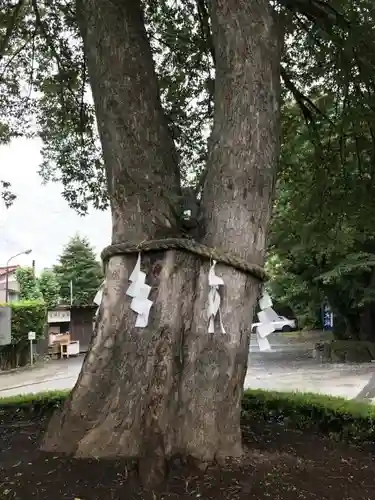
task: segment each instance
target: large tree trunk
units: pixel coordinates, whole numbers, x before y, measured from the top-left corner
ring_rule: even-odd
[[[225,282],[221,308],[226,333],[208,334],[207,304],[209,263],[179,251],[142,254],[142,269],[148,272],[146,282],[152,286],[151,298],[154,302],[148,328],[135,329],[135,315],[129,308],[130,301],[125,294],[136,257],[113,257],[107,266],[106,285],[96,330],[79,379],[65,408],[52,419],[43,445],[46,450],[61,451],[83,457],[128,457],[138,460],[141,474],[147,485],[154,484],[164,476],[167,460],[176,455],[190,456],[200,462],[220,461],[241,455],[240,410],[243,382],[247,366],[250,325],[259,287],[255,279],[224,265],[216,267]],[[279,144],[279,83],[280,37],[267,0],[212,0],[213,35],[217,64],[214,125],[201,216],[201,241],[234,253],[262,265],[264,260],[265,236],[270,215]],[[113,241],[138,241],[169,235],[176,225],[168,199],[179,190],[176,156],[161,109],[150,49],[145,34],[139,3],[135,0],[87,0],[78,5],[112,202]]]

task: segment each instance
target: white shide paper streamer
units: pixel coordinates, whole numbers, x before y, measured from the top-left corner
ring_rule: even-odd
[[[126,294],[132,298],[131,308],[137,315],[135,327],[143,328],[147,327],[148,323],[149,313],[153,303],[148,297],[152,287],[145,283],[146,275],[145,273],[141,271],[141,255],[139,252],[137,262],[129,278],[131,283],[126,293]]]
[[[270,351],[271,347],[269,342],[267,336],[275,331],[273,324],[273,322],[278,320],[278,316],[276,312],[272,308],[273,303],[268,293],[264,289],[262,296],[259,301],[260,312],[257,314],[260,325],[258,325],[256,329],[257,339],[260,351]]]
[[[99,307],[96,309],[95,316],[96,317],[98,315],[100,306],[102,301],[103,294],[105,283],[105,281],[103,281],[98,290],[93,300],[93,303],[97,305]]]
[[[222,322],[220,307],[221,298],[218,290],[220,286],[224,286],[224,282],[222,278],[217,276],[215,273],[215,269],[216,261],[214,260],[210,268],[208,278],[209,289],[208,298],[208,316],[209,320],[208,329],[208,333],[214,333],[214,326],[215,318],[217,314],[219,315],[220,329],[221,333],[225,334],[226,332]]]
[[[94,304],[100,306],[102,301],[104,287],[105,285],[105,281],[103,281],[98,290],[93,300]]]

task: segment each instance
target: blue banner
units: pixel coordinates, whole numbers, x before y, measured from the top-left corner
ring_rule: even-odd
[[[331,309],[329,305],[328,304],[324,304],[322,308],[322,317],[323,329],[326,330],[331,330],[333,327],[333,314]]]

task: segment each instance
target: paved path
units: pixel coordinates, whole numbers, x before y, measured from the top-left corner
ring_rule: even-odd
[[[368,382],[358,394],[357,393],[356,399],[358,400],[373,401],[375,402],[375,375],[374,371],[371,378]]]
[[[320,364],[308,357],[306,352],[293,350],[281,350],[270,353],[250,353],[249,360],[249,367],[245,382],[245,388],[254,388],[284,391],[298,391],[322,393],[350,398],[354,398],[361,392],[371,379],[375,371],[375,363],[357,365],[351,364],[341,364],[337,365],[327,364]],[[75,384],[81,368],[83,357],[60,361],[52,361],[41,367],[14,373],[0,374],[0,397],[6,397],[20,394],[35,393],[47,391],[71,389]]]
[[[245,388],[254,388],[284,391],[299,391],[320,393],[351,398],[374,400],[375,396],[373,388],[375,377],[375,364],[371,363],[358,365],[354,364],[320,364],[311,358],[313,342],[299,341],[290,341],[278,333],[270,337],[273,352],[260,354],[255,338],[251,338],[248,372],[245,381]],[[12,396],[18,394],[35,393],[47,391],[71,389],[74,385],[81,369],[83,357],[57,361],[51,361],[42,367],[0,375],[0,397]]]
[[[34,368],[30,370],[23,370],[0,375],[0,398],[9,396],[50,391],[71,389],[74,385],[80,372],[83,360],[83,356],[67,360],[51,361],[47,363],[42,367]]]
[[[291,357],[288,361],[285,355],[269,354],[259,356],[250,356],[250,363],[245,381],[245,388],[261,389],[283,391],[297,391],[319,393],[351,399],[356,397],[368,383],[374,374],[375,368],[374,363],[360,364],[319,364],[315,360],[302,358],[296,359]]]

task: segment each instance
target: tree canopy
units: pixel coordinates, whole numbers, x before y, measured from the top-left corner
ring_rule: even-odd
[[[60,287],[54,272],[46,269],[41,272],[39,277],[36,276],[33,268],[29,267],[22,267],[17,269],[16,276],[20,289],[20,300],[43,300],[47,307],[51,308],[55,306],[59,303],[59,299]]]
[[[294,106],[284,110],[284,143],[278,187],[278,195],[271,227],[270,256],[268,263],[271,279],[270,285],[274,295],[284,304],[288,303],[300,317],[301,325],[312,326],[320,323],[320,308],[323,301],[328,301],[333,307],[337,322],[337,334],[358,337],[361,332],[367,337],[373,320],[366,326],[363,322],[363,314],[373,309],[374,295],[374,225],[373,221],[375,188],[374,179],[374,149],[370,130],[358,123],[358,130],[348,129],[343,135],[327,121],[320,125],[321,140],[319,144],[319,156],[310,140],[310,133]],[[361,119],[362,111],[353,104],[349,112]],[[342,127],[349,126],[344,116]],[[327,107],[332,115],[335,109]]]
[[[38,300],[43,299],[38,285],[38,281],[35,275],[34,269],[30,267],[21,267],[16,270],[16,278],[19,285],[20,291],[20,300]]]
[[[60,299],[63,304],[71,304],[71,292],[72,290],[73,305],[87,305],[92,304],[96,293],[103,280],[103,276],[101,266],[97,260],[94,252],[87,239],[77,235],[72,237],[65,247],[59,259],[59,263],[54,266],[54,270],[59,288]]]
[[[43,269],[38,278],[38,285],[39,289],[48,308],[52,308],[56,306],[59,302],[60,298],[60,286],[55,273],[51,270],[47,269]]]
[[[1,96],[0,107],[2,119],[0,130],[1,141],[5,142],[19,135],[39,135],[43,141],[43,163],[40,171],[44,179],[60,179],[63,184],[63,193],[70,205],[80,211],[85,211],[89,202],[99,207],[106,206],[108,197],[102,160],[82,43],[78,28],[74,1],[65,0],[47,1],[5,0],[0,7],[0,84]],[[312,124],[315,134],[309,134],[309,140],[319,155],[320,125],[323,121],[332,133],[341,137],[340,154],[335,156],[335,168],[344,168],[344,151],[354,145],[361,151],[363,140],[372,148],[372,117],[374,106],[374,7],[371,0],[358,1],[279,0],[275,6],[286,32],[282,74],[285,99],[295,98],[305,120]],[[183,2],[144,0],[146,26],[154,56],[163,106],[178,152],[182,181],[192,185],[199,191],[204,175],[208,133],[212,124],[215,56],[211,38],[210,1],[206,0],[190,0]],[[3,171],[3,196],[8,204],[12,202],[12,197]]]
[[[92,304],[94,296],[102,281],[102,272],[101,267],[96,258],[94,252],[87,239],[81,237],[78,234],[70,239],[63,252],[53,269],[43,269],[38,277],[36,276],[33,268],[29,267],[22,267],[17,269],[16,275],[20,288],[20,300],[43,300],[48,308],[54,308],[58,303],[66,304],[70,304],[71,284],[72,281],[73,301],[73,305],[85,305]]]

